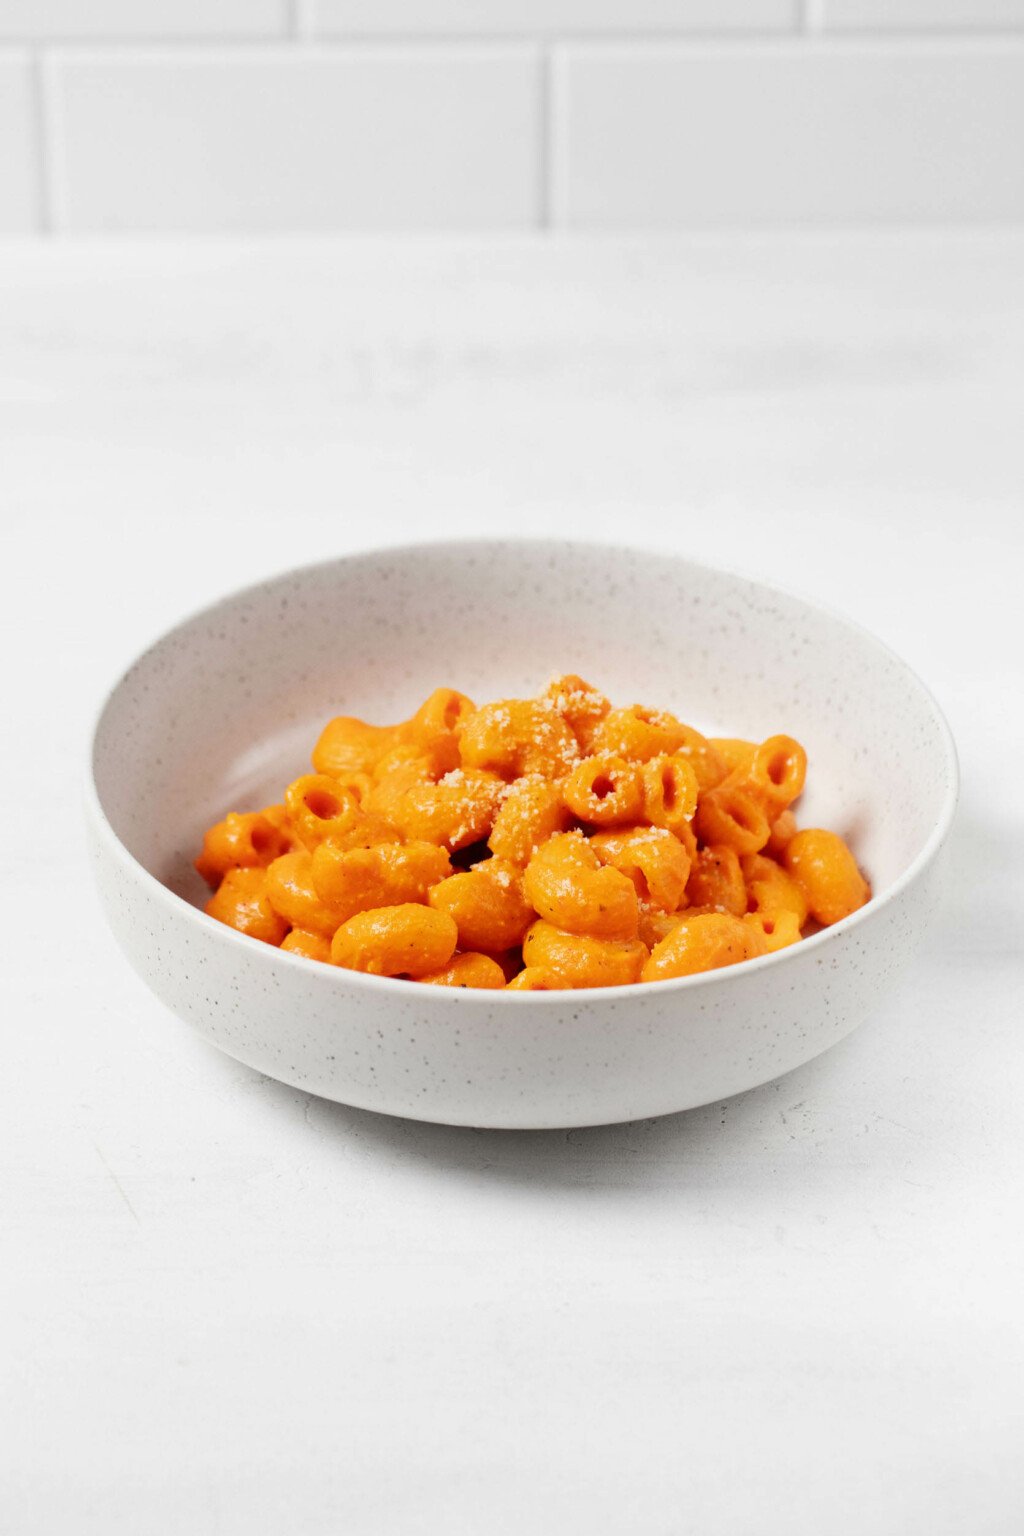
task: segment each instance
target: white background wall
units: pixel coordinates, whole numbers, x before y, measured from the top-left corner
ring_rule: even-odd
[[[601,229],[1013,221],[1024,214],[1024,0],[475,0],[0,0],[0,229],[11,232],[351,230],[355,229]]]

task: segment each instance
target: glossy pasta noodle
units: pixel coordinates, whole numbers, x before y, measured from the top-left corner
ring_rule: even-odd
[[[736,964],[795,944],[811,929],[839,922],[870,899],[870,888],[843,838],[823,828],[799,828],[793,809],[804,787],[808,759],[799,742],[781,733],[760,742],[705,736],[667,711],[635,704],[619,708],[577,675],[558,676],[539,697],[477,704],[455,689],[439,688],[403,723],[382,726],[344,715],[328,721],[312,751],[312,770],[286,785],[281,804],[230,814],[206,833],[195,867],[214,890],[205,911],[247,936],[317,963],[441,986],[539,991],[657,982]]]

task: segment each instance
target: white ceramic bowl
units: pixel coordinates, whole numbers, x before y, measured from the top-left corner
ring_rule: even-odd
[[[159,998],[224,1051],[275,1078],[348,1104],[420,1119],[495,1127],[577,1126],[646,1117],[706,1103],[762,1083],[810,1059],[844,1036],[894,984],[930,913],[957,794],[957,764],[951,735],[935,700],[903,662],[864,631],[795,597],[676,557],[619,548],[545,542],[470,542],[397,549],[351,557],[287,574],[234,596],[184,622],[135,662],[109,695],[94,732],[87,802],[96,877],[109,921],[129,960]],[[579,672],[620,702],[665,706],[709,733],[758,738],[783,730],[804,742],[811,760],[800,823],[826,825],[847,835],[874,885],[874,900],[849,919],[776,955],[701,976],[629,988],[534,994],[442,989],[348,972],[283,953],[233,932],[198,909],[206,892],[190,866],[205,827],[229,810],[267,804],[302,770],[322,722],[340,712],[385,721],[406,717],[434,686],[452,685],[482,700],[537,692],[555,672]]]

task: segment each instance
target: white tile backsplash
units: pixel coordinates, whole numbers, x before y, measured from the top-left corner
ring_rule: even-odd
[[[0,233],[9,234],[31,232],[37,225],[37,192],[33,98],[32,63],[28,53],[0,53]]]
[[[900,31],[984,30],[1006,28],[1024,28],[1024,0],[816,0],[822,27],[840,30]]]
[[[240,56],[63,52],[49,66],[56,182],[56,223],[65,232],[125,231],[246,231],[390,229],[525,228],[538,223],[540,150],[538,138],[540,64],[533,47],[433,46],[325,52],[253,50]]]
[[[289,0],[0,0],[0,38],[64,41],[74,39],[101,40],[281,36],[288,32]]]
[[[577,229],[661,228],[1010,220],[1024,218],[1024,46],[833,45],[810,43],[796,46],[565,46],[557,52],[553,127],[554,185],[552,205],[556,225]]]
[[[798,0],[300,0],[308,29],[327,35],[419,33],[558,36],[613,33],[622,35],[794,30],[800,13]]]
[[[1016,221],[1024,219],[1024,0],[0,0],[0,230],[181,232],[565,227],[602,229]]]

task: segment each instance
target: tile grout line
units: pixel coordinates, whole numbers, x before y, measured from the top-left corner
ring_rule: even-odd
[[[561,226],[561,213],[564,202],[561,159],[563,134],[560,117],[562,106],[562,90],[559,79],[559,46],[557,42],[547,46],[547,150],[545,171],[547,190],[547,221],[545,227],[549,233],[556,232]]]
[[[57,61],[51,49],[44,46],[37,50],[38,106],[39,138],[41,164],[40,183],[43,206],[43,231],[52,236],[62,236],[68,233],[67,213],[69,201],[66,163],[62,160],[60,152],[66,141],[59,84],[55,76]]]
[[[753,48],[781,52],[810,38],[837,52],[885,52],[898,47],[915,47],[928,53],[984,51],[993,46],[1024,48],[1024,27],[974,27],[969,30],[895,28],[883,30],[825,29],[820,0],[802,0],[795,30],[733,33],[688,31],[573,32],[565,29],[545,36],[523,30],[496,34],[475,31],[329,34],[315,34],[306,19],[302,0],[292,0],[295,30],[263,36],[218,37],[200,34],[186,37],[49,37],[28,45],[44,52],[55,50],[68,59],[136,59],[141,56],[183,61],[202,55],[226,60],[292,52],[329,57],[348,52],[354,55],[374,51],[384,54],[409,49],[432,53],[456,50],[486,49],[494,52],[538,46],[549,51],[577,47],[603,52],[632,47],[651,52],[661,47],[699,53],[707,49],[740,54]],[[0,53],[9,47],[0,38]]]
[[[31,93],[32,139],[35,162],[35,197],[37,232],[43,236],[53,236],[54,228],[51,165],[51,137],[47,98],[47,84],[45,76],[44,57],[41,50],[34,48],[31,58],[32,89]]]
[[[823,0],[800,0],[800,31],[803,36],[820,37],[824,31]]]
[[[541,43],[539,53],[538,116],[537,134],[538,142],[537,190],[538,226],[541,230],[551,230],[551,128],[552,61],[551,48],[545,43]]]

